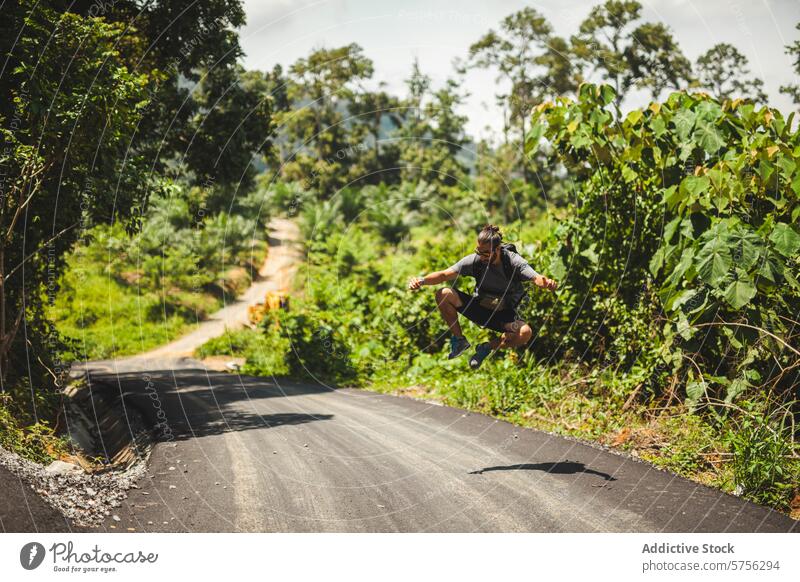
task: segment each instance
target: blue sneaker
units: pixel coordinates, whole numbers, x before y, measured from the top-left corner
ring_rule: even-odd
[[[452,359],[460,355],[470,347],[470,344],[465,337],[452,336],[450,339],[450,352],[447,359]]]
[[[473,369],[479,368],[483,361],[491,354],[492,350],[488,342],[486,343],[482,343],[477,346],[475,353],[472,357],[469,362],[470,367]]]

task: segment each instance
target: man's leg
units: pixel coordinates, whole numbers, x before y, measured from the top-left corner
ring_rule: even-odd
[[[457,293],[452,288],[444,287],[437,290],[435,296],[438,307],[446,324],[447,324],[453,336],[463,337],[462,329],[458,320],[458,313],[457,308],[461,307],[463,304]]]
[[[498,337],[495,337],[488,343],[492,350],[501,350],[510,347],[517,347],[525,344],[532,338],[532,330],[528,324],[520,319],[504,325],[506,331]]]

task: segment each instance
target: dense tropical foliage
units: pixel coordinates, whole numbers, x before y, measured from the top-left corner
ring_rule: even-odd
[[[257,329],[232,332],[207,344],[199,354],[245,355],[249,373],[297,376],[439,399],[522,423],[619,446],[664,467],[788,511],[797,492],[798,353],[800,141],[793,116],[767,106],[763,82],[750,73],[746,57],[730,44],[713,45],[692,64],[664,23],[643,21],[640,2],[608,0],[590,9],[570,36],[558,36],[542,12],[526,7],[475,39],[448,77],[436,83],[415,59],[399,95],[374,82],[375,65],[359,44],[318,48],[291,64],[265,73],[243,69],[236,30],[245,18],[238,0],[145,3],[121,0],[113,3],[22,2],[4,11],[0,115],[3,171],[0,240],[0,442],[41,461],[61,449],[38,420],[52,418],[60,383],[71,359],[131,354],[169,340],[243,288],[264,256],[267,220],[280,213],[299,221],[306,250],[290,310],[269,315]],[[450,265],[473,248],[475,230],[487,222],[499,223],[536,269],[560,281],[559,293],[534,292],[523,313],[535,328],[530,346],[489,360],[476,374],[442,357],[447,336],[430,292],[407,293],[406,278]],[[467,131],[465,74],[476,68],[494,73],[503,124],[498,139],[475,140]],[[631,93],[650,94],[649,107],[625,108]],[[799,89],[790,83],[781,90],[796,99]],[[786,50],[797,61],[797,41]],[[467,327],[476,342],[484,334]]]

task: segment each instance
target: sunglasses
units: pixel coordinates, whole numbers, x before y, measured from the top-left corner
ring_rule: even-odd
[[[494,252],[495,249],[494,249],[490,251],[482,251],[478,248],[475,248],[475,253],[480,256],[483,257],[491,256]]]

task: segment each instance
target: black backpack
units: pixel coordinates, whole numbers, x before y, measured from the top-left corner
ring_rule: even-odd
[[[523,304],[527,298],[527,289],[522,283],[518,269],[512,265],[510,253],[514,253],[519,254],[516,247],[513,243],[501,243],[501,261],[504,274],[509,283],[509,288],[518,287],[522,290],[519,301],[509,307],[514,309]],[[489,266],[476,259],[473,265],[473,275],[476,281],[476,293],[488,267]]]

